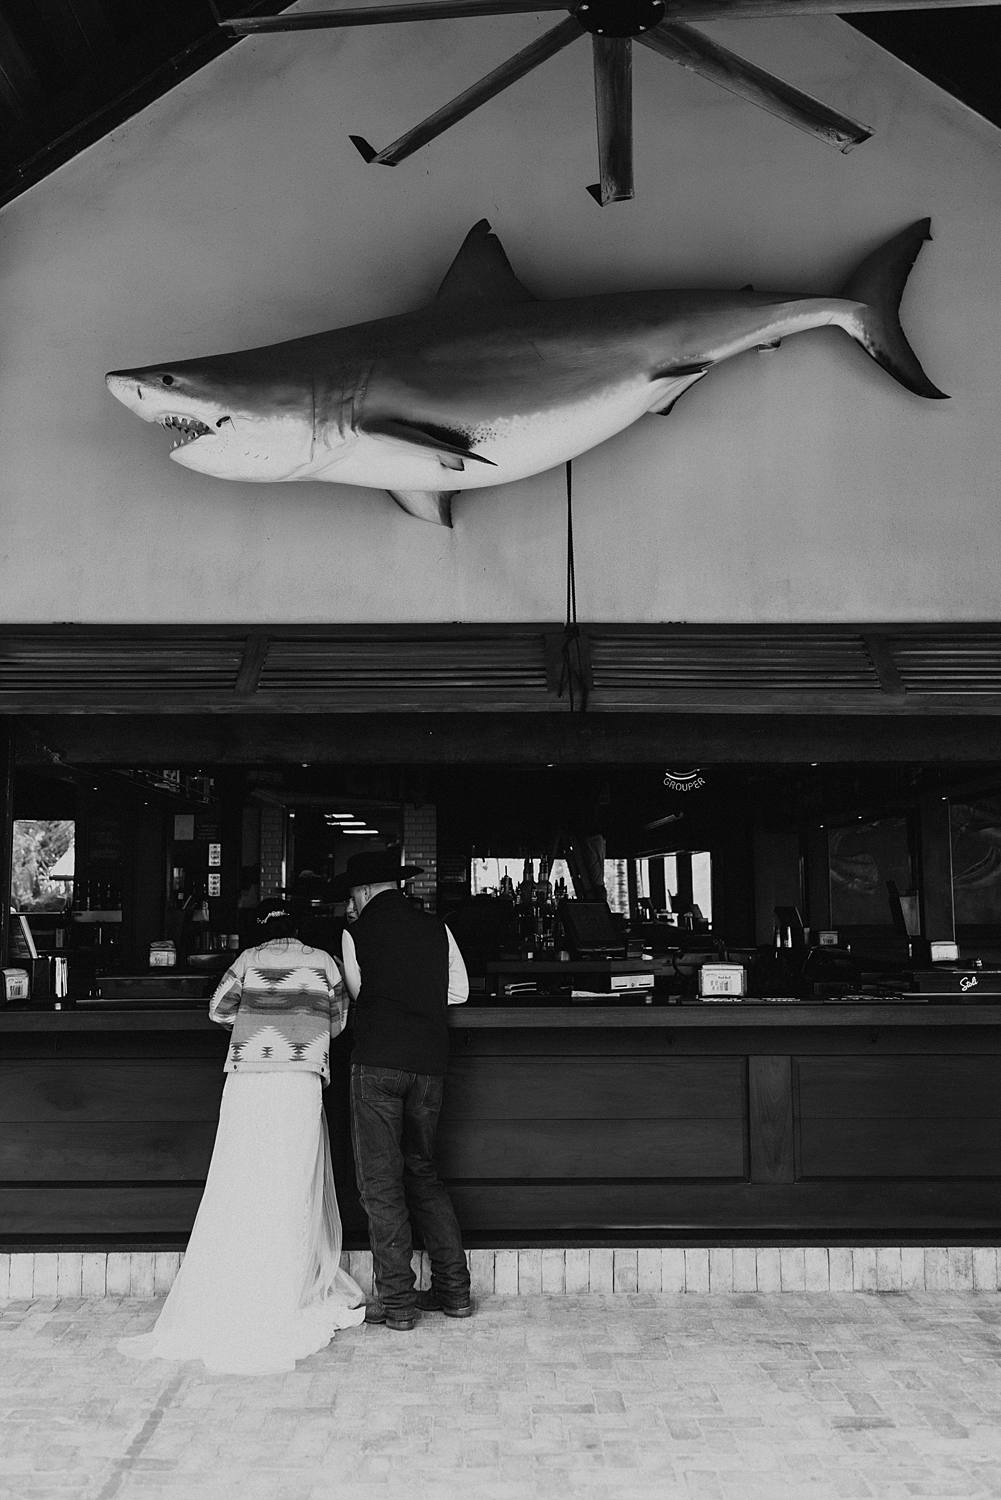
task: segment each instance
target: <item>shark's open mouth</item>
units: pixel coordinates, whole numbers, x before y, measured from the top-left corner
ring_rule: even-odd
[[[175,415],[167,415],[159,419],[165,430],[171,431],[174,435],[172,446],[172,450],[192,442],[209,433],[211,429],[204,423],[194,418]]]

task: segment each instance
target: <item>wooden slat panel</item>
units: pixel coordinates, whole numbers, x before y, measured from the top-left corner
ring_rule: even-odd
[[[160,1124],[140,1123],[5,1124],[0,1134],[0,1180],[6,1183],[67,1181],[91,1182],[180,1180],[205,1181],[216,1130],[215,1122],[184,1123],[166,1121]]]
[[[596,688],[620,689],[659,686],[666,691],[697,683],[716,690],[724,687],[796,690],[824,689],[871,690],[879,687],[879,678],[863,639],[859,633],[753,631],[741,629],[726,631],[675,630],[607,637],[596,632],[591,640]]]
[[[761,1183],[791,1182],[794,1178],[792,1064],[790,1057],[768,1055],[748,1058],[749,1142],[752,1180]]]
[[[1001,1116],[1001,1057],[960,1055],[940,1056],[876,1057],[830,1055],[797,1059],[799,1108],[804,1122],[894,1118],[911,1120],[979,1118],[998,1120]]]
[[[151,1121],[216,1121],[224,1078],[220,1063],[174,1060],[168,1063],[117,1061],[67,1061],[25,1062],[0,1065],[0,1122],[30,1123],[57,1120],[70,1122]]]
[[[260,680],[261,691],[327,691],[350,687],[394,689],[445,689],[487,693],[501,689],[546,690],[545,642],[541,633],[533,636],[380,640],[371,638],[322,640],[310,639],[273,641]]]
[[[623,1180],[649,1178],[742,1178],[747,1175],[743,1125],[735,1120],[520,1120],[458,1121],[454,1128],[441,1124],[439,1158],[443,1175],[450,1179],[506,1179],[613,1178]]]
[[[993,1245],[1001,1231],[1001,1197],[996,1182],[965,1180],[953,1182],[855,1182],[846,1190],[831,1182],[765,1186],[726,1182],[670,1182],[486,1185],[456,1183],[450,1190],[467,1242],[587,1244],[616,1241],[631,1232],[652,1242],[684,1235],[704,1243],[707,1237],[739,1242],[741,1236],[779,1235],[843,1243],[846,1231],[888,1244],[886,1234],[936,1235],[932,1243],[971,1244],[971,1235]],[[0,1229],[8,1246],[15,1237],[47,1238],[57,1244],[85,1234],[105,1246],[112,1240],[175,1236],[181,1244],[189,1233],[200,1198],[201,1187],[124,1188],[111,1185],[98,1188],[0,1188]]]
[[[485,1061],[459,1056],[453,1059],[447,1079],[444,1120],[460,1117],[467,1120],[560,1119],[648,1119],[658,1121],[688,1117],[743,1120],[746,1113],[743,1060],[736,1058],[686,1059],[658,1056],[562,1057],[556,1066],[549,1057],[493,1057]]]
[[[326,713],[407,711],[428,713],[466,708],[503,713],[553,710],[558,704],[548,648],[554,626],[525,624],[514,626],[375,626],[358,635],[356,627],[268,627],[269,648],[255,692],[259,661],[243,657],[250,627],[14,627],[0,635],[0,711],[125,712],[300,713],[321,707]],[[594,713],[659,712],[930,714],[952,710],[994,715],[1001,712],[1001,631],[989,625],[816,627],[630,627],[594,623],[582,628],[581,642],[593,664],[594,687],[588,706]]]
[[[987,1177],[1001,1180],[1001,1133],[997,1119],[935,1118],[930,1120],[868,1117],[861,1119],[843,1119],[835,1123],[821,1120],[803,1121],[800,1136],[800,1174],[801,1178],[948,1178]]]
[[[958,639],[939,633],[888,637],[888,641],[902,682],[909,691],[934,693],[962,690],[970,692],[995,693],[1001,690],[1001,631],[967,633]]]
[[[730,1241],[742,1235],[784,1235],[801,1243],[809,1237],[820,1243],[845,1243],[845,1233],[862,1234],[881,1243],[900,1243],[886,1234],[937,1235],[930,1243],[971,1243],[969,1235],[982,1235],[990,1244],[1001,1231],[1001,1199],[996,1182],[956,1181],[891,1182],[862,1180],[846,1185],[824,1182],[766,1185],[741,1183],[667,1182],[548,1184],[452,1184],[449,1189],[463,1230],[491,1244],[490,1236],[509,1235],[517,1242],[600,1243],[603,1234],[612,1242],[625,1231],[645,1232],[653,1243],[679,1234]]]
[[[188,1235],[202,1194],[200,1183],[187,1187],[74,1187],[45,1189],[25,1188],[0,1188],[0,1230],[6,1241],[12,1236],[50,1236],[59,1241],[78,1235],[97,1236],[103,1246],[111,1238],[165,1234]]]
[[[243,656],[243,640],[238,637],[203,636],[193,632],[164,639],[139,629],[124,638],[101,632],[68,633],[64,636],[0,636],[0,690],[7,692],[22,690],[78,693],[86,691],[128,691],[182,686],[189,691],[228,692],[235,686]]]

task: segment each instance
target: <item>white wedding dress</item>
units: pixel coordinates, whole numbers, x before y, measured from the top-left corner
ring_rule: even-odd
[[[284,1372],[328,1344],[337,1330],[364,1322],[364,1295],[355,1281],[340,1267],[341,1231],[318,1073],[228,1073],[224,1087],[217,1134],[204,1191],[182,1264],[152,1331],[119,1341],[118,1350],[135,1358],[200,1359],[213,1371],[250,1375]]]

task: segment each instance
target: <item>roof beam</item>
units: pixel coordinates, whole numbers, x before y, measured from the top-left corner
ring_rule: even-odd
[[[874,14],[884,12],[997,6],[999,0],[667,0],[667,16],[669,20],[700,21],[781,17],[817,14]]]
[[[629,38],[602,37],[595,35],[592,39],[595,100],[599,157],[599,182],[587,189],[600,205],[631,199],[634,195],[632,118],[632,44]]]
[[[363,137],[354,135],[349,137],[367,163],[394,166],[445,131],[583,35],[583,31],[575,21],[568,19],[534,41],[382,150],[376,151]]]
[[[417,4],[375,5],[337,11],[325,10],[297,13],[285,13],[276,17],[245,17],[223,18],[212,5],[219,28],[238,36],[317,29],[330,29],[364,25],[422,21],[440,19],[456,19],[572,9],[567,0],[418,0]]]
[[[664,22],[635,39],[643,45],[755,105],[845,151],[869,138],[873,131],[851,120],[685,25]]]

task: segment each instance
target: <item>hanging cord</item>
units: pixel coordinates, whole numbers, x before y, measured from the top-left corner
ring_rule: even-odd
[[[575,711],[578,695],[581,712],[587,708],[587,679],[582,658],[582,645],[577,619],[577,612],[572,503],[572,462],[568,460],[566,464],[567,525],[567,558],[566,615],[562,648],[562,666],[559,690],[560,698],[566,692],[571,713]]]
[[[570,631],[571,625],[576,632],[577,622],[576,590],[573,530],[572,495],[572,462],[566,461],[567,530],[567,578],[565,630]]]

